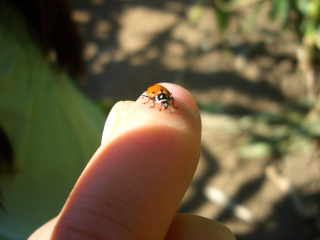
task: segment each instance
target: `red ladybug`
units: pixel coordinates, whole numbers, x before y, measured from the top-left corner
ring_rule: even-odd
[[[162,108],[158,108],[160,112],[162,109],[166,109],[170,112],[169,108],[171,100],[172,102],[172,107],[176,108],[178,108],[174,106],[174,99],[171,93],[164,87],[158,84],[157,84],[148,88],[146,92],[146,95],[142,95],[142,97],[144,97],[148,98],[148,102],[142,103],[144,104],[148,103],[151,99],[153,101],[153,105],[152,108],[156,107],[155,106],[155,101],[159,103],[160,104]]]

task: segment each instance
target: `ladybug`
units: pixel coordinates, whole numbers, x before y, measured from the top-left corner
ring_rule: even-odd
[[[171,93],[164,87],[158,84],[152,86],[150,86],[145,93],[142,96],[143,99],[144,97],[148,98],[148,102],[142,103],[144,104],[148,103],[151,99],[153,102],[153,106],[150,108],[154,108],[155,106],[155,101],[159,103],[160,104],[162,108],[159,108],[159,112],[160,111],[163,109],[169,110],[167,111],[170,112],[169,108],[171,100],[172,102],[172,107],[177,108],[179,108],[174,106],[174,99]]]

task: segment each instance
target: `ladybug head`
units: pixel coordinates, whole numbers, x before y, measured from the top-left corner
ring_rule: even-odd
[[[163,109],[167,109],[170,105],[171,97],[164,93],[161,93],[157,95],[156,100],[156,101],[160,103]]]

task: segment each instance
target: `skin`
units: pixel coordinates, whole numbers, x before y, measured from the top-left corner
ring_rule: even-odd
[[[163,85],[175,96],[175,104],[180,109],[174,109],[174,112],[160,111],[145,104],[143,99],[139,99],[135,102],[120,102],[116,104],[109,115],[106,123],[101,146],[96,152],[79,178],[59,215],[55,218],[35,231],[29,240],[99,239],[172,240],[187,240],[192,239],[211,240],[228,240],[235,239],[230,230],[218,222],[197,216],[186,214],[176,214],[177,209],[191,181],[197,165],[200,153],[201,123],[199,112],[195,101],[190,93],[181,87],[172,84],[164,83]]]

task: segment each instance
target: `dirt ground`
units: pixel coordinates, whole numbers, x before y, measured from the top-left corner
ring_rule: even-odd
[[[198,1],[203,5],[197,5],[195,1],[118,1],[96,0],[75,0],[74,18],[81,28],[85,41],[85,58],[87,62],[86,80],[82,87],[83,92],[92,99],[110,104],[119,100],[134,100],[150,85],[160,82],[172,82],[183,86],[192,92],[199,104],[203,124],[202,145],[202,153],[199,165],[193,181],[178,212],[198,214],[224,223],[233,231],[237,239],[310,240],[320,239],[320,163],[318,154],[318,145],[312,146],[309,151],[298,150],[293,153],[279,156],[262,155],[252,156],[255,150],[250,148],[250,158],[239,152],[239,143],[249,134],[242,124],[248,115],[264,112],[277,114],[281,113],[285,102],[303,98],[306,93],[304,75],[298,69],[296,57],[299,47],[299,39],[293,32],[285,31],[279,34],[279,25],[275,22],[267,24],[269,1],[264,2],[254,24],[249,18],[253,6],[239,9],[235,14],[225,35],[228,43],[223,45],[215,22],[216,18],[209,1]],[[260,149],[267,146],[257,145],[255,149]],[[255,26],[249,31],[251,25]]]

